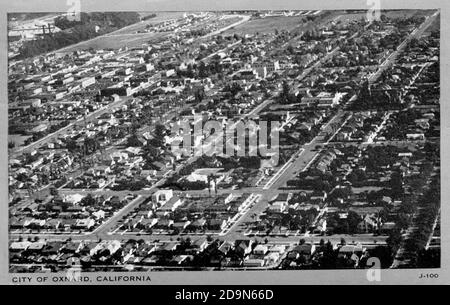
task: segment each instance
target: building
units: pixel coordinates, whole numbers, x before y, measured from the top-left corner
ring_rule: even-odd
[[[95,81],[96,83],[95,77],[86,77],[82,79],[81,78],[80,83],[82,88],[85,88],[91,85],[95,84]]]
[[[272,212],[276,212],[281,213],[283,212],[288,208],[289,202],[293,195],[292,193],[280,193],[270,204],[268,208],[269,211]]]
[[[161,189],[152,194],[152,202],[157,204],[161,206],[167,203],[173,196],[173,190],[169,189]]]
[[[256,246],[253,251],[253,254],[258,255],[264,255],[269,251],[268,246],[260,244]]]
[[[173,196],[162,206],[160,207],[158,211],[168,212],[172,212],[176,210],[177,208],[183,204],[183,201],[177,196]]]
[[[317,106],[321,108],[329,108],[334,107],[339,104],[339,103],[343,96],[343,94],[338,92],[338,93],[321,92],[315,96],[306,96],[302,98],[302,104],[317,103]]]

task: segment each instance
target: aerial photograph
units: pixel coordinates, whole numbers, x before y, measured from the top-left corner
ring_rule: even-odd
[[[365,10],[299,10],[94,12],[8,13],[7,37],[8,151],[9,273],[62,273],[75,267],[82,272],[212,271],[368,269],[376,261],[382,269],[441,268],[440,221],[441,212],[440,149],[440,9],[411,9],[383,10],[372,16]]]

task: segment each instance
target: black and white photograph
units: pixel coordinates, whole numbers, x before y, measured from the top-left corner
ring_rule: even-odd
[[[34,1],[29,12],[24,4],[7,11],[1,49],[7,63],[0,71],[4,84],[4,124],[2,144],[5,154],[2,175],[5,227],[2,247],[7,250],[6,270],[10,284],[27,284],[21,275],[48,276],[48,284],[79,282],[143,282],[165,275],[193,276],[204,282],[204,275],[261,278],[270,273],[283,279],[283,271],[299,277],[316,272],[356,272],[361,282],[380,281],[384,274],[413,272],[408,281],[445,280],[441,248],[441,186],[441,132],[441,52],[441,39],[442,7],[422,4],[418,9],[404,1],[392,7],[382,0],[348,1],[356,5],[333,7],[319,1],[314,5],[292,0],[289,5],[252,1],[254,7],[219,4],[209,1],[176,7],[165,1],[136,1],[135,7],[100,4],[94,8],[82,0],[63,1],[54,7]]]

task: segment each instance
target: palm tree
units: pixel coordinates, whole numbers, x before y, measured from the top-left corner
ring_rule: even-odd
[[[207,176],[207,180],[208,188],[209,195],[211,198],[211,184],[212,176],[211,174]]]
[[[215,175],[213,175],[212,178],[214,182],[214,187],[216,197],[217,195],[217,176]]]

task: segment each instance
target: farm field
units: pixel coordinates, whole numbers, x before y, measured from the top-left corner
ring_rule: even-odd
[[[381,11],[381,15],[384,15],[391,18],[405,18],[413,16],[426,16],[430,12],[426,10],[393,10],[391,11]],[[349,22],[355,20],[360,20],[364,18],[365,19],[367,15],[367,12],[353,12],[355,13],[350,12],[346,13],[345,12],[340,16],[335,18],[334,22],[340,21],[345,22]]]
[[[133,24],[108,34],[94,38],[90,40],[78,43],[59,50],[59,52],[71,52],[79,50],[84,50],[92,48],[95,49],[107,49],[105,48],[118,49],[126,46],[131,47],[140,46],[149,40],[160,38],[168,33],[135,33],[138,31],[145,29],[147,24],[153,24],[183,16],[184,12],[156,12],[157,16],[153,18]],[[149,12],[139,14],[143,17],[153,14]]]
[[[243,35],[248,34],[254,34],[258,32],[262,34],[267,33],[273,33],[274,29],[278,29],[279,31],[286,30],[291,30],[303,23],[303,17],[299,16],[291,17],[277,17],[269,17],[258,19],[251,20],[244,24],[228,30],[223,33],[225,35],[230,35],[235,33]]]
[[[80,50],[95,49],[118,49],[124,47],[135,47],[140,46],[150,40],[160,38],[168,33],[140,33],[138,34],[129,34],[107,35],[98,37],[91,40],[67,47],[59,52],[72,52]]]
[[[432,11],[433,10],[392,10],[390,11],[382,11],[382,14],[384,14],[389,17],[393,17],[396,18],[400,17],[404,17],[419,16],[417,17],[429,15]]]
[[[157,13],[157,16],[148,20],[142,21],[110,33],[104,35],[63,49],[59,52],[71,52],[79,50],[94,49],[118,49],[124,47],[137,47],[152,40],[158,39],[168,35],[172,32],[164,32],[136,33],[139,31],[143,31],[148,24],[155,24],[167,20],[181,18],[185,12],[164,12],[162,13]],[[199,27],[203,26],[201,22],[198,26]]]
[[[175,19],[179,18],[183,16],[184,12],[155,12],[156,16],[156,17],[143,21],[137,23],[121,29],[112,33],[113,35],[122,34],[132,34],[145,29],[148,24],[154,24],[162,22],[166,20]],[[143,17],[153,14],[152,12],[147,12],[149,13],[144,13],[140,14],[142,18]]]
[[[306,26],[310,23],[306,20],[306,16],[272,16],[258,19],[253,19],[243,24],[225,31],[223,34],[226,35],[238,34],[243,35],[248,34],[252,35],[258,32],[259,34],[273,33],[276,28],[279,31],[288,30],[286,31],[291,31],[302,26]],[[337,16],[343,12],[341,11],[328,11],[326,15],[318,15],[318,18],[316,22],[322,23],[327,22],[333,20]]]

